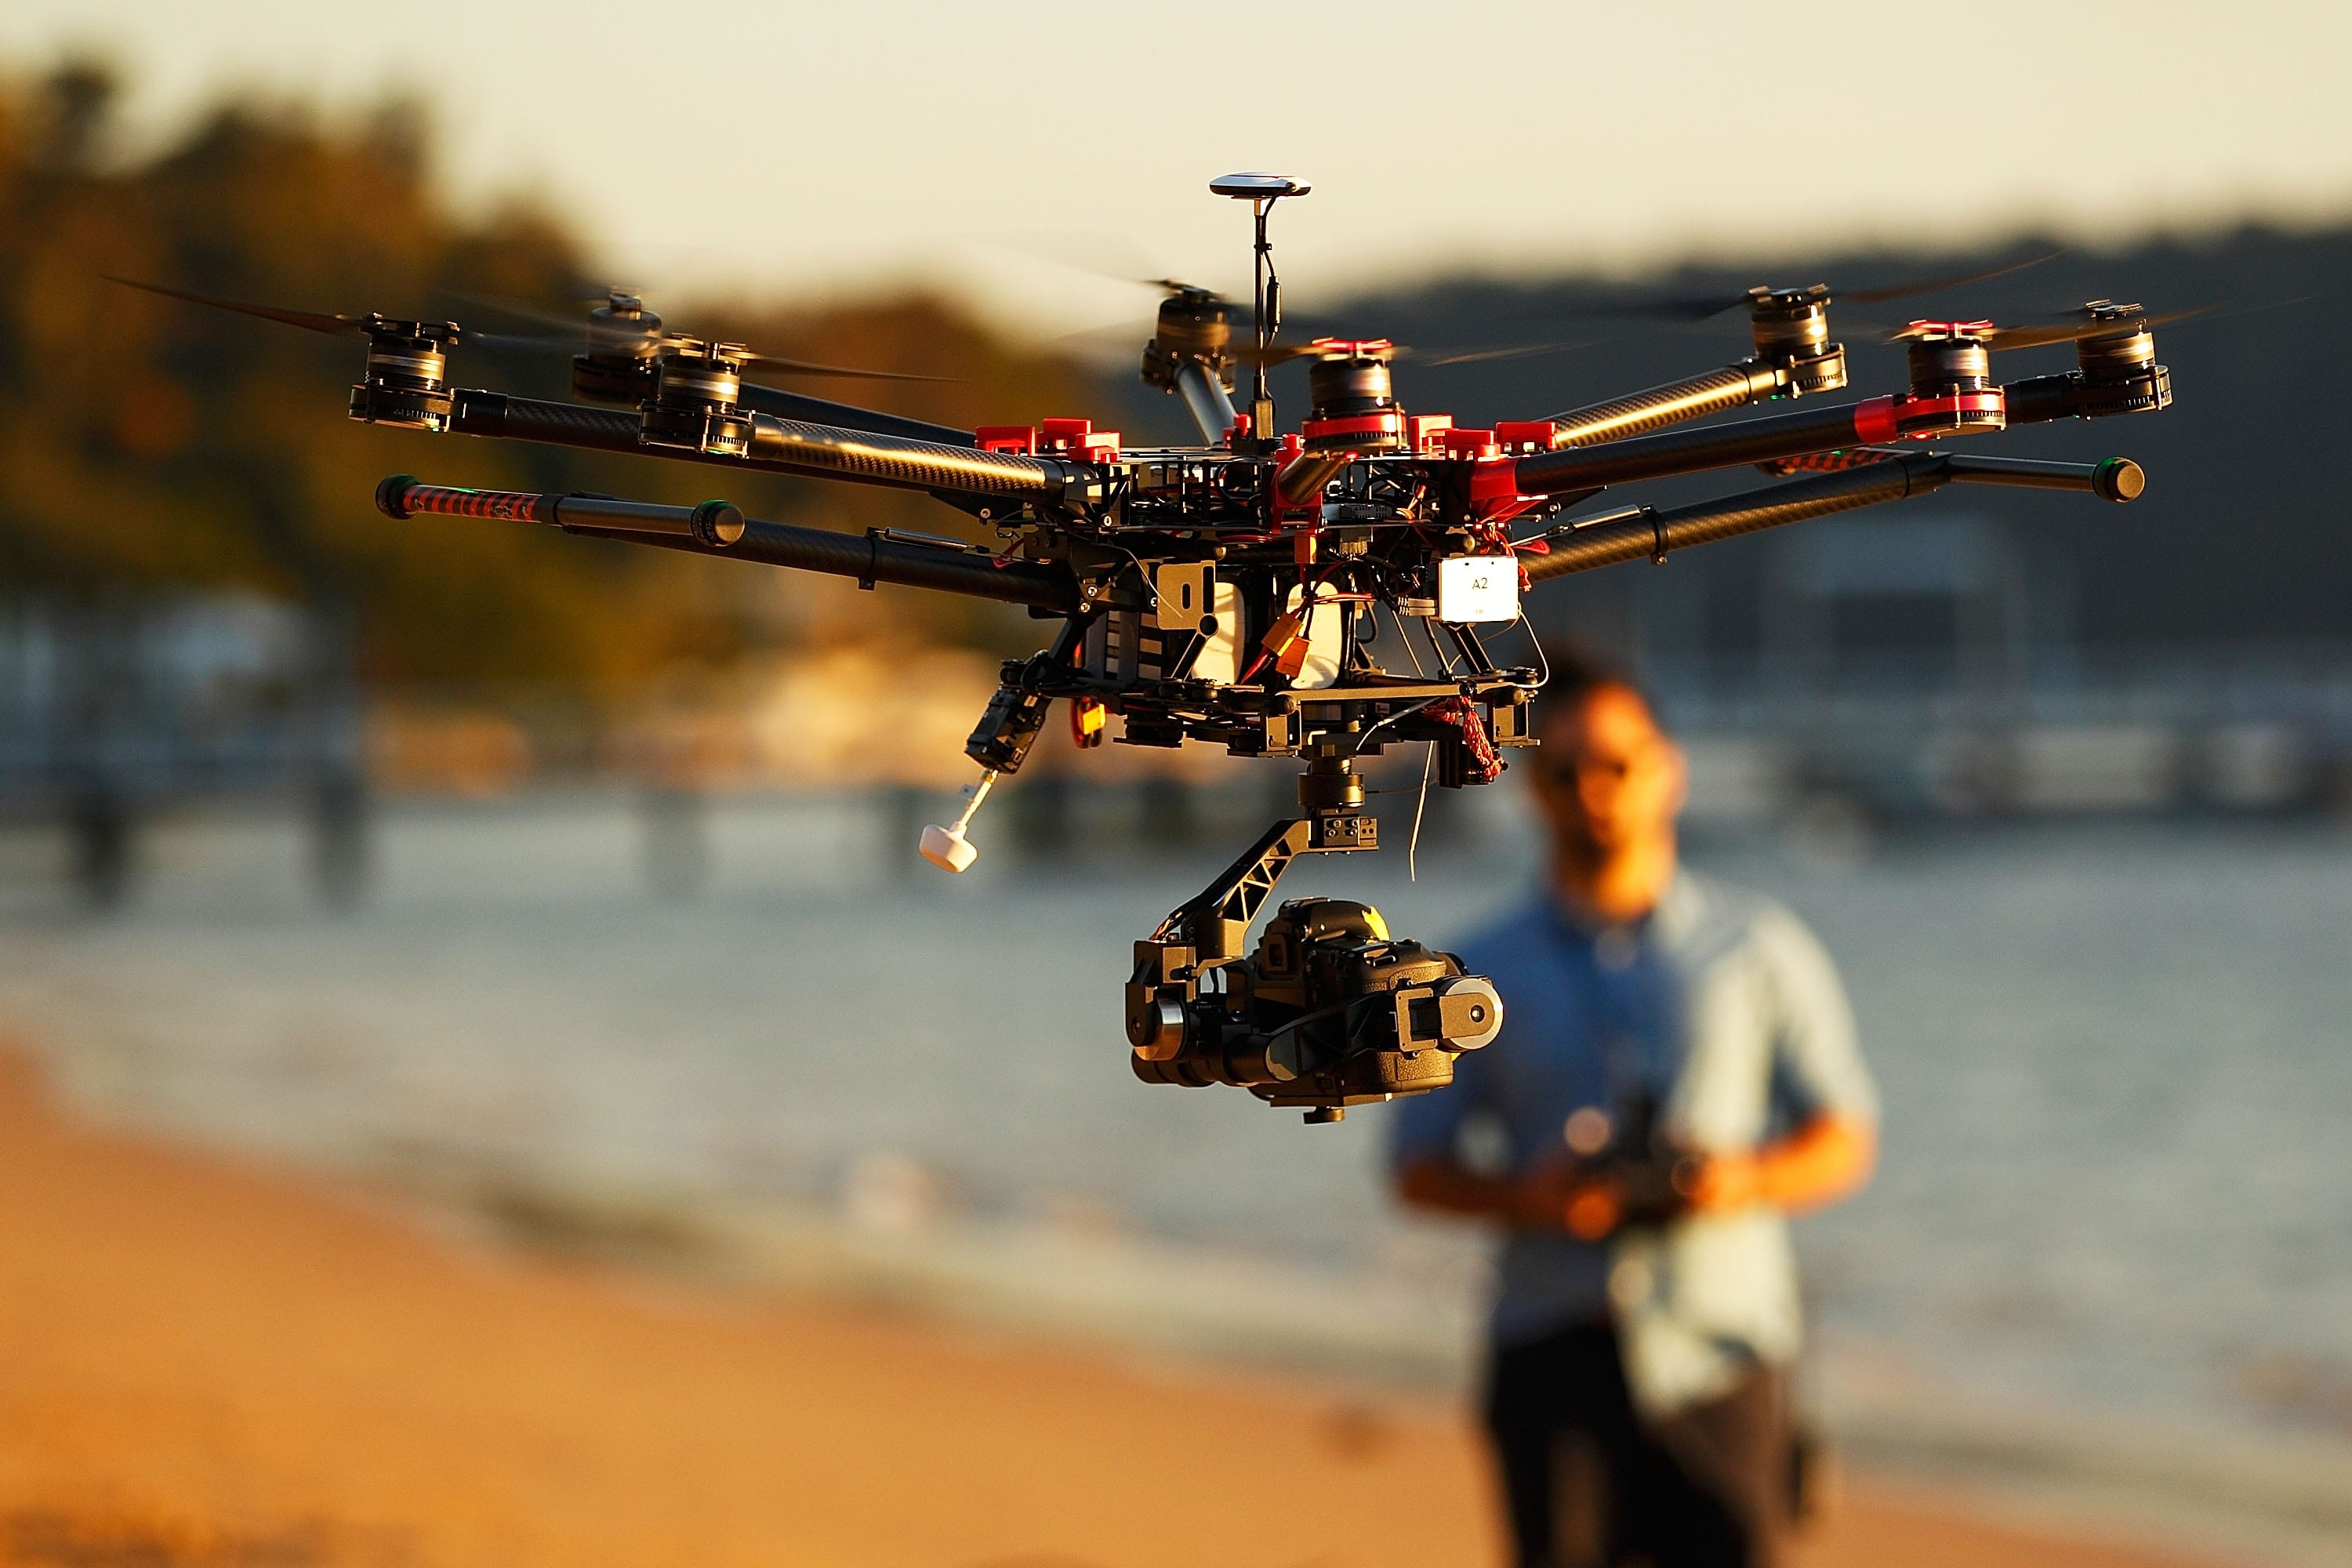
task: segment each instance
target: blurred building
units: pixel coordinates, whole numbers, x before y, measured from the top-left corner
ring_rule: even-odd
[[[0,810],[14,817],[55,817],[66,826],[74,875],[92,901],[108,906],[122,899],[135,872],[140,825],[156,814],[203,800],[281,798],[301,802],[316,827],[315,868],[322,893],[338,901],[355,896],[365,873],[364,783],[360,752],[360,708],[348,619],[330,605],[302,609],[252,595],[111,595],[24,596],[0,604]]]

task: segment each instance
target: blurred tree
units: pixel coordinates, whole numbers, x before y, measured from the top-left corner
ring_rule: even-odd
[[[106,272],[310,309],[440,315],[460,308],[459,290],[567,308],[603,288],[557,216],[519,204],[468,222],[453,213],[434,186],[431,124],[415,102],[396,98],[341,120],[293,104],[230,100],[199,118],[175,142],[142,158],[115,157],[115,77],[100,64],[76,63],[0,95],[0,584],[95,594],[126,586],[237,584],[358,608],[367,674],[382,682],[526,681],[608,699],[682,661],[719,661],[792,630],[797,601],[781,574],[454,519],[389,524],[372,510],[373,485],[385,473],[417,468],[447,482],[552,489],[584,488],[686,501],[720,490],[756,513],[843,527],[954,528],[956,514],[921,499],[505,443],[445,442],[350,423],[337,406],[360,362],[362,344],[191,307],[105,283]],[[750,307],[673,313],[675,324],[736,334],[811,358],[964,377],[954,385],[874,383],[877,404],[968,426],[1085,407],[1088,395],[1070,370],[1008,350],[938,301],[920,299],[789,314]],[[858,625],[912,637],[1025,642],[1025,627],[916,595],[863,595]],[[563,358],[465,349],[457,379],[541,396],[568,396]]]
[[[73,60],[57,69],[46,83],[30,152],[33,161],[41,167],[65,174],[87,173],[95,167],[102,152],[101,139],[120,85],[112,70],[101,60]]]

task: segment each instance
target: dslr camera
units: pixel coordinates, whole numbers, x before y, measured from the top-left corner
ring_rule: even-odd
[[[1137,971],[1127,989],[1126,1023],[1135,1074],[1143,1081],[1194,1087],[1236,1084],[1274,1106],[1301,1108],[1309,1123],[1342,1121],[1346,1107],[1427,1092],[1451,1084],[1457,1055],[1488,1045],[1500,1031],[1503,1005],[1490,980],[1465,973],[1459,958],[1411,940],[1392,938],[1379,910],[1357,900],[1310,897],[1283,903],[1246,959],[1208,959],[1192,943],[1157,940],[1137,943]]]

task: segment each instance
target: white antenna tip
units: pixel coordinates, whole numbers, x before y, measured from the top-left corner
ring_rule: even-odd
[[[979,851],[961,832],[936,825],[925,826],[920,837],[919,852],[926,860],[951,873],[961,874],[975,862]]]

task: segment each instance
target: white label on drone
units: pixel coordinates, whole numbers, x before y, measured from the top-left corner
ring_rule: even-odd
[[[1437,619],[1453,624],[1510,622],[1518,618],[1519,563],[1515,556],[1467,556],[1444,559],[1439,563],[1437,588]]]

